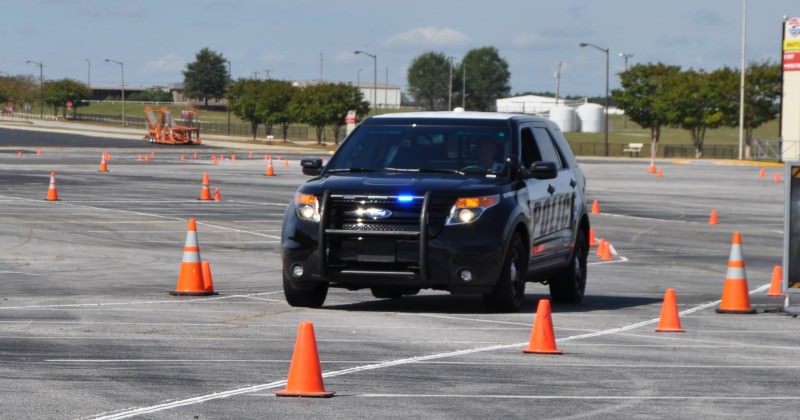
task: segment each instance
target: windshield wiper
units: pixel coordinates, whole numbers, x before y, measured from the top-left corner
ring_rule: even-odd
[[[454,174],[465,175],[465,173],[459,170],[454,169],[436,168],[419,168],[418,170],[419,172],[440,173]]]

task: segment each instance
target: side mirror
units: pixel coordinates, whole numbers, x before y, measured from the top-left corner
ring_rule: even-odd
[[[319,175],[321,171],[323,164],[322,159],[318,158],[307,158],[301,160],[301,165],[303,174],[308,175]]]
[[[549,161],[540,161],[532,163],[526,174],[528,178],[532,178],[542,180],[548,179],[552,179],[557,177],[558,170],[555,162]]]

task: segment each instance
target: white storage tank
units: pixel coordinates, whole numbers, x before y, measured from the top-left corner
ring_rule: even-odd
[[[552,108],[549,113],[549,119],[558,125],[562,132],[573,132],[578,130],[578,124],[576,110],[572,107],[564,105],[559,105]]]
[[[577,114],[580,121],[581,130],[582,132],[597,133],[604,132],[605,129],[604,124],[604,107],[600,105],[587,102],[577,108]]]

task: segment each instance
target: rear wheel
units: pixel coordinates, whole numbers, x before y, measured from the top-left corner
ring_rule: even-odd
[[[525,275],[527,264],[526,253],[526,249],[520,236],[515,234],[506,253],[501,274],[499,279],[492,292],[483,296],[485,304],[488,310],[495,312],[514,312],[519,311],[524,297],[525,281]]]
[[[587,270],[588,245],[585,235],[583,231],[579,231],[576,237],[576,242],[572,257],[568,266],[553,279],[550,283],[550,294],[553,301],[557,303],[565,303],[576,304],[581,302],[584,296],[586,284]]]
[[[326,298],[328,290],[328,285],[325,283],[321,283],[309,288],[300,288],[294,285],[284,272],[283,277],[283,287],[286,300],[291,306],[300,307],[305,307],[318,308],[322,306]]]

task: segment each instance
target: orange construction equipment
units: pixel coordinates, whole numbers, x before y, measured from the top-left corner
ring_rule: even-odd
[[[203,174],[201,194],[199,200],[206,200],[204,201],[212,200],[209,187],[209,177],[207,172],[204,172]]]
[[[301,322],[299,328],[286,386],[286,389],[274,393],[278,397],[310,397],[325,398],[332,397],[335,393],[331,391],[325,391],[313,326],[312,322]]]
[[[684,332],[681,326],[677,306],[675,291],[673,288],[668,288],[665,293],[659,323],[655,331],[658,332]]]
[[[782,289],[782,283],[783,279],[782,268],[780,265],[775,265],[773,269],[771,280],[770,288],[768,292],[768,296],[786,296]]]
[[[757,312],[750,306],[749,292],[742,249],[742,242],[740,232],[736,231],[733,236],[727,272],[720,305],[716,312],[721,313],[746,314],[753,314]]]
[[[598,244],[597,239],[596,241],[595,233],[593,228],[590,228],[589,231],[589,246],[592,247],[597,246]]]
[[[221,202],[221,196],[220,191],[218,187],[216,187],[215,190],[213,201],[219,202],[220,200]]]
[[[719,224],[718,223],[718,217],[716,209],[712,209],[710,215],[709,219],[708,224],[713,225]]]
[[[591,209],[591,214],[598,214],[600,213],[598,200],[595,199],[593,202]]]
[[[101,162],[99,167],[98,172],[108,172],[108,170],[106,160],[106,156],[104,153],[101,159]]]
[[[531,336],[528,347],[522,350],[525,353],[550,354],[562,354],[562,351],[558,350],[556,346],[551,316],[550,300],[546,299],[540,299],[538,304]]]
[[[159,110],[154,110],[148,106],[144,109],[148,131],[143,139],[152,143],[167,144],[200,144],[199,129],[194,122],[195,113],[193,111],[185,110],[181,112],[183,124],[177,124],[174,120],[168,108],[163,107]]]
[[[55,175],[54,171],[51,171],[48,191],[46,199],[48,201],[58,201],[58,195],[56,187],[55,176]]]
[[[213,290],[210,292],[206,290],[202,272],[202,266],[195,218],[191,218],[188,224],[182,262],[179,274],[176,290],[169,293],[173,295],[192,296],[202,296],[214,294]]]
[[[208,292],[214,293],[213,281],[210,268],[210,263],[207,261],[203,261],[201,267],[202,276],[203,280],[203,286],[205,291]]]
[[[268,161],[268,165],[265,172],[265,176],[275,176],[274,167],[273,168],[272,158],[270,157]]]

